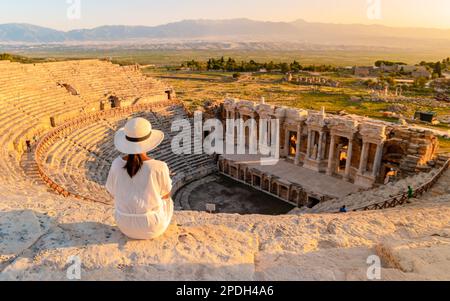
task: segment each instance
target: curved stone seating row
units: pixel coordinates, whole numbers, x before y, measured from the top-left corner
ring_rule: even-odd
[[[158,94],[164,95],[165,89],[164,85],[159,81],[155,79],[144,77],[138,70],[128,67],[122,67],[106,61],[92,60],[81,60],[83,61],[63,62],[42,64],[55,80],[62,83],[70,83],[73,88],[87,99],[95,101],[102,98],[106,95],[113,94],[119,98],[128,99],[135,99],[151,95]]]
[[[0,109],[3,114],[0,118],[0,130],[5,129],[3,136],[8,142],[8,150],[12,146],[21,154],[25,147],[25,141],[30,140],[38,132],[42,132],[50,127],[50,117],[66,115],[77,114],[83,110],[86,104],[79,96],[75,96],[69,93],[63,88],[58,86],[56,82],[51,78],[47,72],[43,72],[40,64],[26,64],[10,63],[4,62],[0,67]],[[9,130],[13,133],[8,134]]]
[[[125,108],[116,109],[108,111],[103,111],[91,114],[82,114],[76,119],[63,124],[48,133],[42,138],[37,147],[35,153],[35,157],[39,172],[42,178],[53,190],[62,195],[67,196],[73,196],[87,200],[94,200],[95,191],[92,192],[90,198],[77,194],[75,190],[69,191],[70,187],[63,187],[62,185],[70,184],[71,186],[79,180],[82,182],[83,178],[79,178],[75,179],[71,174],[61,175],[61,165],[65,166],[66,159],[51,158],[46,155],[50,149],[54,152],[65,147],[75,153],[79,152],[83,150],[82,146],[75,148],[73,144],[69,147],[66,145],[58,145],[58,143],[66,141],[65,137],[71,134],[76,130],[86,127],[90,124],[94,124],[108,117],[121,116],[133,113],[136,110],[143,110],[160,105],[168,105],[167,101],[161,103],[157,103]],[[79,168],[78,171],[80,173],[85,169]],[[75,132],[75,135],[82,135],[81,133]],[[86,136],[88,132],[83,135]],[[84,151],[89,151],[85,149]]]
[[[36,135],[40,135],[45,130],[46,126],[44,125],[40,126],[39,121],[29,118],[29,116],[18,111],[13,108],[7,109],[2,108],[0,115],[0,167],[4,176],[1,181],[5,183],[12,183],[16,186],[19,181],[26,181],[26,177],[19,164],[21,155],[25,150],[25,141]]]
[[[60,124],[75,117],[81,113],[100,109],[100,101],[105,101],[110,94],[116,96],[123,100],[129,100],[131,104],[140,100],[145,101],[161,100],[167,98],[165,85],[160,81],[144,76],[136,67],[122,67],[105,61],[93,60],[79,60],[62,62],[31,64],[23,64],[6,61],[2,61],[0,65],[0,113],[0,131],[6,123],[7,149],[15,149],[20,155],[26,149],[25,140],[32,140],[35,135],[49,129],[52,124]],[[21,125],[19,129],[9,133],[9,129],[15,129],[16,125]]]
[[[28,187],[27,190],[47,191],[46,186],[30,185],[30,181],[22,168],[20,160],[27,149],[26,141],[34,142],[52,127],[52,118],[56,125],[61,124],[80,115],[99,109],[99,95],[96,91],[107,85],[107,90],[113,94],[117,91],[127,90],[135,98],[143,97],[146,93],[150,96],[164,94],[166,88],[158,81],[144,76],[136,70],[98,61],[33,64],[23,64],[6,61],[0,61],[0,167],[2,171],[0,182],[7,187]],[[64,77],[61,81],[51,72],[70,67],[76,75]],[[60,83],[67,83],[74,87],[74,82],[86,88],[76,93],[72,93]],[[125,78],[129,78],[135,82],[126,85]],[[115,80],[111,77],[117,76]]]
[[[114,149],[113,140],[115,131],[124,125],[129,117],[143,117],[151,121],[154,127],[165,132],[165,139],[159,148],[151,153],[152,157],[167,162],[171,170],[174,181],[175,191],[186,183],[212,172],[216,168],[210,156],[204,155],[198,155],[176,156],[171,149],[171,140],[175,133],[171,133],[171,125],[173,120],[180,118],[187,118],[183,106],[176,102],[170,101],[165,101],[91,114],[87,114],[73,121],[66,123],[47,134],[40,142],[36,151],[36,160],[42,177],[52,189],[65,196],[74,196],[87,200],[93,200],[105,203],[111,203],[111,198],[104,188],[108,172],[112,162],[120,153]]]

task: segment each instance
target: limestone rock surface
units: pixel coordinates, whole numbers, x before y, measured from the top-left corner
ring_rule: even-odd
[[[0,203],[0,249],[1,267],[0,280],[68,280],[67,272],[72,265],[73,255],[81,260],[81,280],[367,280],[368,256],[378,255],[382,262],[382,280],[450,280],[450,205],[446,203],[430,203],[426,208],[414,206],[381,211],[351,213],[342,215],[336,214],[313,214],[273,216],[247,215],[216,215],[186,211],[177,212],[167,233],[158,239],[150,241],[134,241],[123,236],[117,228],[112,217],[112,208],[108,206],[52,197],[48,199],[22,201],[4,201]]]

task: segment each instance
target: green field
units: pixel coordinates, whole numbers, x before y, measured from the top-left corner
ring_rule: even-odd
[[[191,59],[204,61],[212,57],[233,57],[238,61],[251,59],[262,62],[289,62],[296,60],[305,65],[310,65],[314,64],[319,65],[323,64],[337,66],[368,65],[373,65],[374,61],[381,60],[400,61],[411,64],[416,64],[422,60],[429,61],[436,61],[448,56],[448,53],[441,53],[437,50],[433,53],[410,51],[405,50],[393,52],[392,50],[372,50],[368,49],[363,51],[343,50],[313,50],[291,51],[239,50],[146,50],[132,49],[128,50],[124,49],[90,49],[67,48],[59,50],[57,49],[47,50],[42,50],[38,49],[17,51],[15,53],[37,58],[48,58],[57,60],[66,59],[95,58],[112,58],[115,62],[123,64],[131,64],[138,63],[142,65],[153,64],[160,66],[171,66],[178,65]]]

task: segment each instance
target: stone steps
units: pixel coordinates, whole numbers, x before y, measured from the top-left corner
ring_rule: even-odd
[[[448,169],[441,177],[439,180],[428,193],[425,197],[426,198],[430,198],[443,195],[447,195],[450,194],[450,169]]]
[[[407,192],[409,186],[413,187],[418,187],[430,180],[433,175],[437,173],[437,170],[434,170],[430,173],[423,173],[401,180],[396,183],[391,183],[387,185],[384,185],[374,189],[353,194],[342,199],[331,200],[320,204],[311,209],[304,208],[296,211],[308,213],[324,213],[328,212],[333,213],[339,212],[340,208],[345,205],[349,211],[351,211],[382,202],[394,196]]]
[[[46,191],[47,187],[41,181],[36,166],[26,152],[26,140],[32,140],[35,135],[39,136],[50,128],[50,117],[56,117],[58,125],[68,118],[74,118],[77,114],[99,107],[99,100],[105,97],[105,92],[133,99],[149,96],[164,94],[164,87],[159,82],[144,76],[139,72],[130,73],[127,68],[96,60],[80,61],[34,64],[21,64],[2,61],[0,65],[0,167],[6,176],[0,178],[0,183],[13,183],[15,188],[24,185],[36,185],[37,189]],[[98,154],[104,153],[107,158],[117,154],[111,150],[112,144],[107,145],[106,149],[98,148],[96,138],[101,140],[107,138],[107,132],[93,136],[90,132],[80,133],[85,139],[86,144],[81,146],[58,144],[52,145],[50,149],[51,154],[48,158],[48,169],[53,174],[68,182],[78,178],[72,173],[78,173],[84,178],[83,169],[88,156],[84,158],[67,156],[68,154],[54,155],[66,147],[72,151],[74,155],[81,150],[92,153],[92,158],[96,158],[100,161],[101,171],[94,170],[92,174],[96,177],[104,177],[107,163]],[[103,188],[97,185],[87,182],[86,187],[98,190],[100,196]],[[77,91],[79,95],[75,95],[60,84],[67,84]],[[73,160],[73,166],[67,164]],[[84,181],[75,180],[80,184]]]

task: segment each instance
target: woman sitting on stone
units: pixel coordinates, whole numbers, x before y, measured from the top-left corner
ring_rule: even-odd
[[[170,176],[169,169],[166,163],[148,158],[147,153],[156,148],[164,140],[164,132],[153,130],[150,122],[142,118],[137,118],[129,121],[125,127],[116,133],[114,142],[117,149],[126,156],[114,159],[105,187],[115,200],[115,219],[120,230],[131,239],[143,240],[156,238],[162,235],[167,229],[172,219],[174,207],[171,197],[172,182]]]

